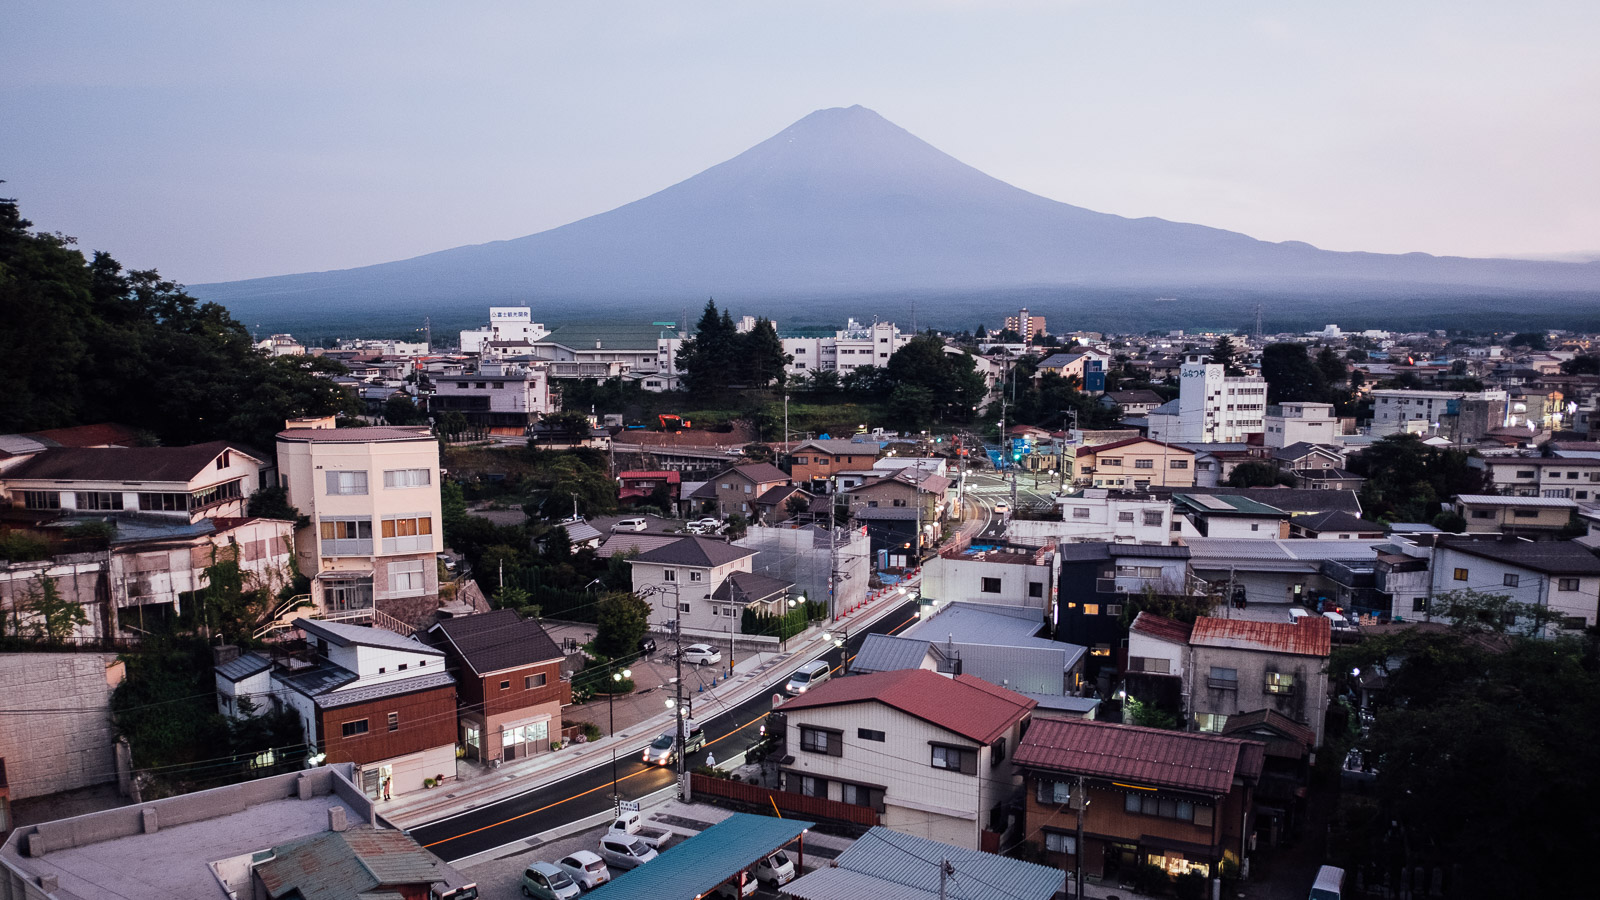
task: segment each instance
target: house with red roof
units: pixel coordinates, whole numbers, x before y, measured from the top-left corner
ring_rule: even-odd
[[[1024,829],[1030,840],[1039,842],[1048,863],[1104,881],[1132,875],[1145,865],[1156,865],[1174,877],[1194,870],[1211,877],[1224,861],[1238,866],[1248,854],[1248,838],[1254,830],[1253,794],[1263,771],[1265,748],[1262,742],[1078,719],[1042,719],[1034,723],[1016,750],[1014,763],[1025,779]]]
[[[834,678],[783,704],[788,752],[782,771],[785,790],[870,808],[878,811],[880,824],[898,831],[973,849],[996,850],[1006,823],[1006,811],[1020,783],[1012,759],[1037,703],[1032,699],[966,674],[950,677],[921,668]]]
[[[1306,616],[1293,623],[1206,617],[1197,618],[1190,636],[1185,680],[1189,719],[1199,731],[1220,733],[1227,727],[1230,717],[1265,709],[1274,711],[1312,730],[1315,746],[1321,746],[1329,697],[1327,663],[1331,648],[1331,626],[1323,616]]]

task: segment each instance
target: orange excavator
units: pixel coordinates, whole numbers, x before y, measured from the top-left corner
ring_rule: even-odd
[[[657,416],[661,431],[680,431],[684,429],[688,429],[692,427],[692,422],[681,417],[675,414],[661,414]]]

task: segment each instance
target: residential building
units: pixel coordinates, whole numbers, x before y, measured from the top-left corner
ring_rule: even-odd
[[[1263,433],[1266,408],[1266,380],[1258,376],[1227,376],[1223,366],[1207,362],[1205,354],[1190,354],[1181,366],[1179,398],[1153,410],[1147,416],[1149,438],[1173,442],[1219,443],[1244,442],[1248,435]]]
[[[1025,776],[1024,830],[1039,837],[1047,863],[1109,883],[1132,876],[1141,866],[1154,865],[1174,876],[1196,871],[1212,877],[1226,859],[1237,865],[1248,859],[1254,830],[1253,793],[1263,770],[1264,745],[1252,741],[1083,720],[1060,719],[1035,721],[1016,752],[1016,764]]]
[[[1280,469],[1292,472],[1338,470],[1345,466],[1345,457],[1342,451],[1333,446],[1304,442],[1297,442],[1285,446],[1273,448],[1268,455],[1268,460]]]
[[[1263,709],[1230,717],[1222,736],[1252,741],[1264,745],[1263,771],[1254,793],[1254,814],[1257,825],[1256,835],[1270,846],[1280,846],[1289,842],[1308,823],[1306,810],[1311,766],[1316,748],[1314,731],[1271,709]]]
[[[366,824],[349,824],[343,809],[330,813],[330,830],[274,845],[252,864],[251,880],[254,896],[287,900],[344,900],[348,898],[430,898],[435,885],[445,886],[451,882],[450,868],[405,832]]]
[[[1600,499],[1600,458],[1571,458],[1515,455],[1484,457],[1482,461],[1495,492],[1504,496],[1565,498],[1580,501]]]
[[[1151,390],[1108,391],[1099,398],[1100,405],[1108,407],[1120,407],[1124,417],[1142,418],[1165,402],[1162,396]]]
[[[1249,497],[1233,494],[1190,494],[1181,492],[1172,494],[1173,512],[1172,525],[1176,533],[1184,538],[1201,537],[1259,539],[1265,540],[1290,537],[1290,514]]]
[[[429,410],[434,413],[459,412],[474,426],[494,434],[521,436],[541,417],[559,411],[559,400],[553,395],[546,366],[486,360],[480,364],[476,372],[457,375],[438,375],[431,377],[436,390],[429,400]]]
[[[1331,626],[1325,617],[1313,615],[1300,618],[1294,623],[1200,616],[1191,631],[1189,659],[1185,667],[1188,720],[1200,732],[1221,733],[1231,716],[1269,708],[1314,731],[1316,746],[1321,746],[1329,697],[1327,663],[1331,648]]]
[[[847,470],[870,469],[878,459],[879,445],[875,442],[830,439],[804,441],[790,450],[791,476],[796,484],[812,486],[813,492],[831,491],[832,478],[836,473]]]
[[[1090,365],[1095,362],[1103,363],[1105,359],[1103,355],[1089,351],[1076,353],[1053,353],[1039,362],[1035,375],[1036,379],[1045,374],[1053,374],[1065,379],[1076,378],[1081,385],[1086,385],[1091,370]],[[1092,371],[1103,371],[1103,368],[1097,368]]]
[[[1495,390],[1473,392],[1441,390],[1374,389],[1371,393],[1373,408],[1370,431],[1374,435],[1386,435],[1404,432],[1422,433],[1444,431],[1454,442],[1473,443],[1488,430],[1505,425],[1508,396],[1505,391]]]
[[[784,611],[793,583],[751,571],[755,550],[708,538],[688,537],[640,553],[630,560],[633,590],[651,602],[651,627],[665,631],[674,619],[683,633],[703,636],[730,635],[740,630],[739,622],[746,608],[769,616]]]
[[[490,322],[481,329],[462,331],[460,335],[460,349],[466,353],[482,353],[484,343],[491,341],[523,341],[530,344],[544,339],[549,333],[543,324],[533,322],[530,307],[490,307]]]
[[[1013,520],[1006,523],[1007,535],[1026,542],[1051,536],[1061,542],[1104,541],[1149,544],[1169,544],[1171,539],[1172,505],[1167,499],[1144,493],[1100,488],[1085,488],[1075,493],[1056,495],[1055,502],[1061,516],[1061,521]]]
[[[1551,535],[1567,528],[1578,508],[1577,501],[1556,497],[1507,496],[1463,494],[1456,498],[1455,505],[1466,522],[1466,530],[1470,533],[1501,533],[1511,535]]]
[[[790,755],[781,769],[785,790],[877,809],[882,826],[975,850],[983,846],[984,834],[1004,831],[1004,810],[1015,793],[1016,781],[1011,756],[1026,729],[1035,701],[970,675],[943,676],[920,668],[832,679],[783,704]]]
[[[873,510],[896,512],[894,521],[909,522],[911,535],[921,534],[919,546],[925,546],[936,540],[939,526],[949,506],[951,484],[950,478],[919,468],[902,468],[887,476],[870,480],[844,491],[853,517],[868,523],[886,521]],[[869,525],[869,533],[875,525]]]
[[[1433,547],[1431,596],[1434,602],[1451,592],[1468,590],[1488,594],[1508,596],[1512,601],[1549,610],[1556,620],[1546,634],[1575,633],[1600,622],[1600,560],[1591,549],[1573,541],[1532,541],[1510,537],[1490,539],[1441,535]],[[1526,627],[1527,622],[1503,623],[1517,628]]]
[[[438,597],[438,580],[435,554],[442,548],[438,536],[442,514],[439,487],[439,443],[427,427],[387,426],[348,428],[295,428],[276,435],[280,473],[288,492],[288,502],[310,520],[295,535],[299,571],[312,579],[312,598],[319,609],[332,613],[373,607],[395,609]]]
[[[655,391],[677,389],[678,383],[677,357],[684,337],[673,322],[648,324],[564,325],[532,343],[530,354],[532,359],[546,362],[550,378],[598,378],[621,377],[640,382],[645,389]]]
[[[1375,540],[1385,537],[1385,527],[1380,523],[1368,521],[1337,511],[1293,517],[1289,521],[1290,537],[1323,540]]]
[[[37,453],[49,449],[66,448],[94,448],[131,447],[138,443],[138,435],[133,429],[112,422],[24,433],[0,434],[0,475]]]
[[[1034,546],[1009,542],[1005,543],[986,543],[977,548],[959,544],[946,548],[923,565],[922,597],[936,602],[969,601],[1036,610],[1039,624],[1053,619],[1058,571],[1053,542]]]
[[[263,485],[263,472],[270,472],[271,464],[261,453],[234,443],[215,441],[186,447],[65,447],[40,450],[5,471],[0,487],[6,505],[25,510],[39,518],[61,515],[88,515],[103,517],[132,513],[193,522],[206,518],[243,518],[250,495]]]
[[[864,367],[885,367],[893,353],[910,341],[913,335],[902,333],[893,323],[879,322],[864,325],[852,318],[848,320],[845,328],[837,331],[830,337],[802,338],[782,338],[783,352],[791,358],[785,368],[790,376],[805,375],[815,371],[833,371],[845,373]]]
[[[1213,593],[1252,608],[1260,604],[1270,604],[1278,607],[1277,613],[1286,616],[1290,605],[1314,605],[1311,598],[1338,593],[1340,586],[1329,573],[1329,561],[1344,563],[1371,562],[1385,541],[1354,539],[1343,540],[1251,539],[1196,537],[1185,539],[1194,575],[1205,582]]]
[[[1047,334],[1045,317],[1031,315],[1028,309],[1024,307],[1015,315],[1007,317],[1005,321],[1005,329],[1020,335],[1025,342],[1031,342],[1035,336],[1042,336]]]
[[[1123,616],[1128,595],[1139,596],[1148,589],[1159,595],[1190,596],[1201,590],[1188,572],[1190,549],[1183,546],[1152,546],[1100,542],[1063,544],[1056,547],[1061,569],[1054,638],[1090,647],[1091,657],[1086,666],[1086,674],[1093,677],[1103,665],[1111,664],[1113,651],[1121,647],[1127,631]]]
[[[237,698],[249,696],[257,708],[288,708],[297,714],[315,759],[356,764],[362,790],[370,798],[381,799],[422,789],[426,778],[454,774],[457,729],[455,681],[446,669],[444,652],[385,629],[300,618],[292,624],[306,636],[307,660],[282,659],[264,669],[262,655],[252,652],[218,665],[216,674],[221,712],[237,717],[243,714]]]
[[[273,334],[270,338],[257,342],[255,346],[260,351],[269,356],[294,356],[305,355],[307,348],[290,334]]]
[[[938,606],[933,613],[896,636],[870,635],[867,642],[920,641],[928,646],[927,660],[936,664],[916,666],[950,674],[968,674],[1034,699],[1039,715],[1092,715],[1099,701],[1079,696],[1084,687],[1083,668],[1088,648],[1039,636],[1047,627],[1035,609],[974,602],[958,601]],[[849,665],[852,675],[871,671],[874,663],[866,643]],[[884,665],[883,669],[908,667],[901,665]]]
[[[465,758],[486,762],[510,761],[549,751],[552,734],[559,740],[562,724],[561,709],[572,702],[571,683],[562,679],[563,653],[536,619],[522,619],[514,609],[501,609],[490,612],[441,620],[427,631],[430,642],[444,653],[457,688],[460,743],[465,749]]]
[[[111,695],[125,675],[125,664],[113,653],[31,653],[0,653],[0,692],[4,692],[8,714],[0,717],[0,832],[8,831],[16,825],[12,805],[64,792],[117,780],[116,737],[111,715]]]
[[[1141,610],[1129,626],[1126,671],[1130,676],[1138,673],[1175,679],[1181,684],[1187,672],[1188,644],[1194,626]]]
[[[625,506],[652,502],[659,492],[667,497],[667,511],[675,509],[678,502],[682,480],[682,473],[677,471],[622,471],[617,474],[619,489],[619,503]]]
[[[790,476],[770,463],[751,463],[728,468],[707,481],[686,498],[699,505],[702,510],[723,519],[737,513],[752,521],[776,522],[787,516],[772,517],[775,507],[780,506],[792,494]]]
[[[1045,866],[962,847],[876,826],[852,842],[836,859],[782,888],[784,895],[812,900],[859,900],[863,898],[895,898],[899,900],[977,900],[1003,885],[1003,896],[1015,900],[1051,900],[1061,888],[1060,872]],[[938,866],[927,865],[930,859],[941,860],[963,876],[951,884],[941,875]]]
[[[1334,444],[1340,432],[1339,419],[1333,414],[1333,405],[1326,403],[1300,402],[1286,402],[1278,405],[1269,406],[1263,419],[1264,433],[1264,446],[1271,448],[1282,448],[1297,444]]]
[[[1374,573],[1374,586],[1381,609],[1380,619],[1399,622],[1427,619],[1432,576],[1431,571],[1432,547],[1396,537],[1389,550],[1379,550],[1376,554]]]
[[[1145,438],[1133,438],[1106,444],[1077,447],[1067,464],[1067,474],[1077,486],[1142,490],[1152,487],[1186,487],[1194,485],[1195,471],[1194,466],[1195,454],[1192,450]]]

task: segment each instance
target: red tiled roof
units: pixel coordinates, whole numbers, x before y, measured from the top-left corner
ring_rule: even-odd
[[[1264,709],[1230,716],[1222,732],[1224,736],[1238,737],[1265,742],[1267,754],[1297,759],[1303,757],[1316,746],[1315,733],[1309,726],[1301,724],[1274,710]]]
[[[1296,624],[1201,617],[1195,623],[1190,640],[1191,645],[1274,651],[1311,656],[1328,657],[1331,647],[1331,624],[1324,616],[1302,617]]]
[[[1259,777],[1264,759],[1264,745],[1239,739],[1078,719],[1043,719],[1034,721],[1013,757],[1018,765],[1029,768],[1126,781],[1141,786],[1165,787],[1220,796],[1229,794],[1236,776],[1253,781]]]
[[[1141,611],[1130,626],[1130,630],[1137,631],[1155,638],[1178,644],[1188,645],[1193,626],[1172,619]]]
[[[136,432],[129,427],[113,423],[112,422],[45,430],[29,433],[27,436],[55,446],[83,448],[88,447],[129,446],[137,439]]]
[[[990,744],[1037,705],[1036,701],[969,675],[949,678],[921,668],[858,675],[833,679],[782,705],[784,711],[877,701],[981,744]]]
[[[681,473],[676,471],[624,471],[619,473],[617,477],[621,479],[650,479],[659,480],[664,479],[667,483],[676,484],[681,483]]]

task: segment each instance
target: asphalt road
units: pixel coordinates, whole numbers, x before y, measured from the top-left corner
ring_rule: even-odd
[[[1026,508],[1048,509],[1053,505],[1056,479],[1042,475],[1036,480],[1033,474],[1019,472],[1017,476],[1017,497],[1019,506]],[[968,473],[967,478],[967,492],[992,507],[995,502],[1003,500],[1009,502],[1011,493],[1011,484],[1008,476],[985,473]]]
[[[588,769],[484,807],[447,817],[409,830],[413,838],[449,862],[516,841],[611,809],[611,762],[607,758]],[[741,705],[726,709],[697,709],[695,719],[706,730],[707,750],[688,755],[688,768],[702,764],[707,751],[726,761],[754,744],[771,705],[771,696],[791,674],[791,668],[776,669],[768,689]],[[636,799],[674,784],[674,768],[645,765],[636,753],[616,759],[617,791],[624,799]],[[909,625],[917,615],[917,601],[910,601],[891,611],[867,629],[850,633],[845,648],[836,648],[823,656],[834,665],[836,676],[846,653],[853,656],[867,633],[893,633]]]

